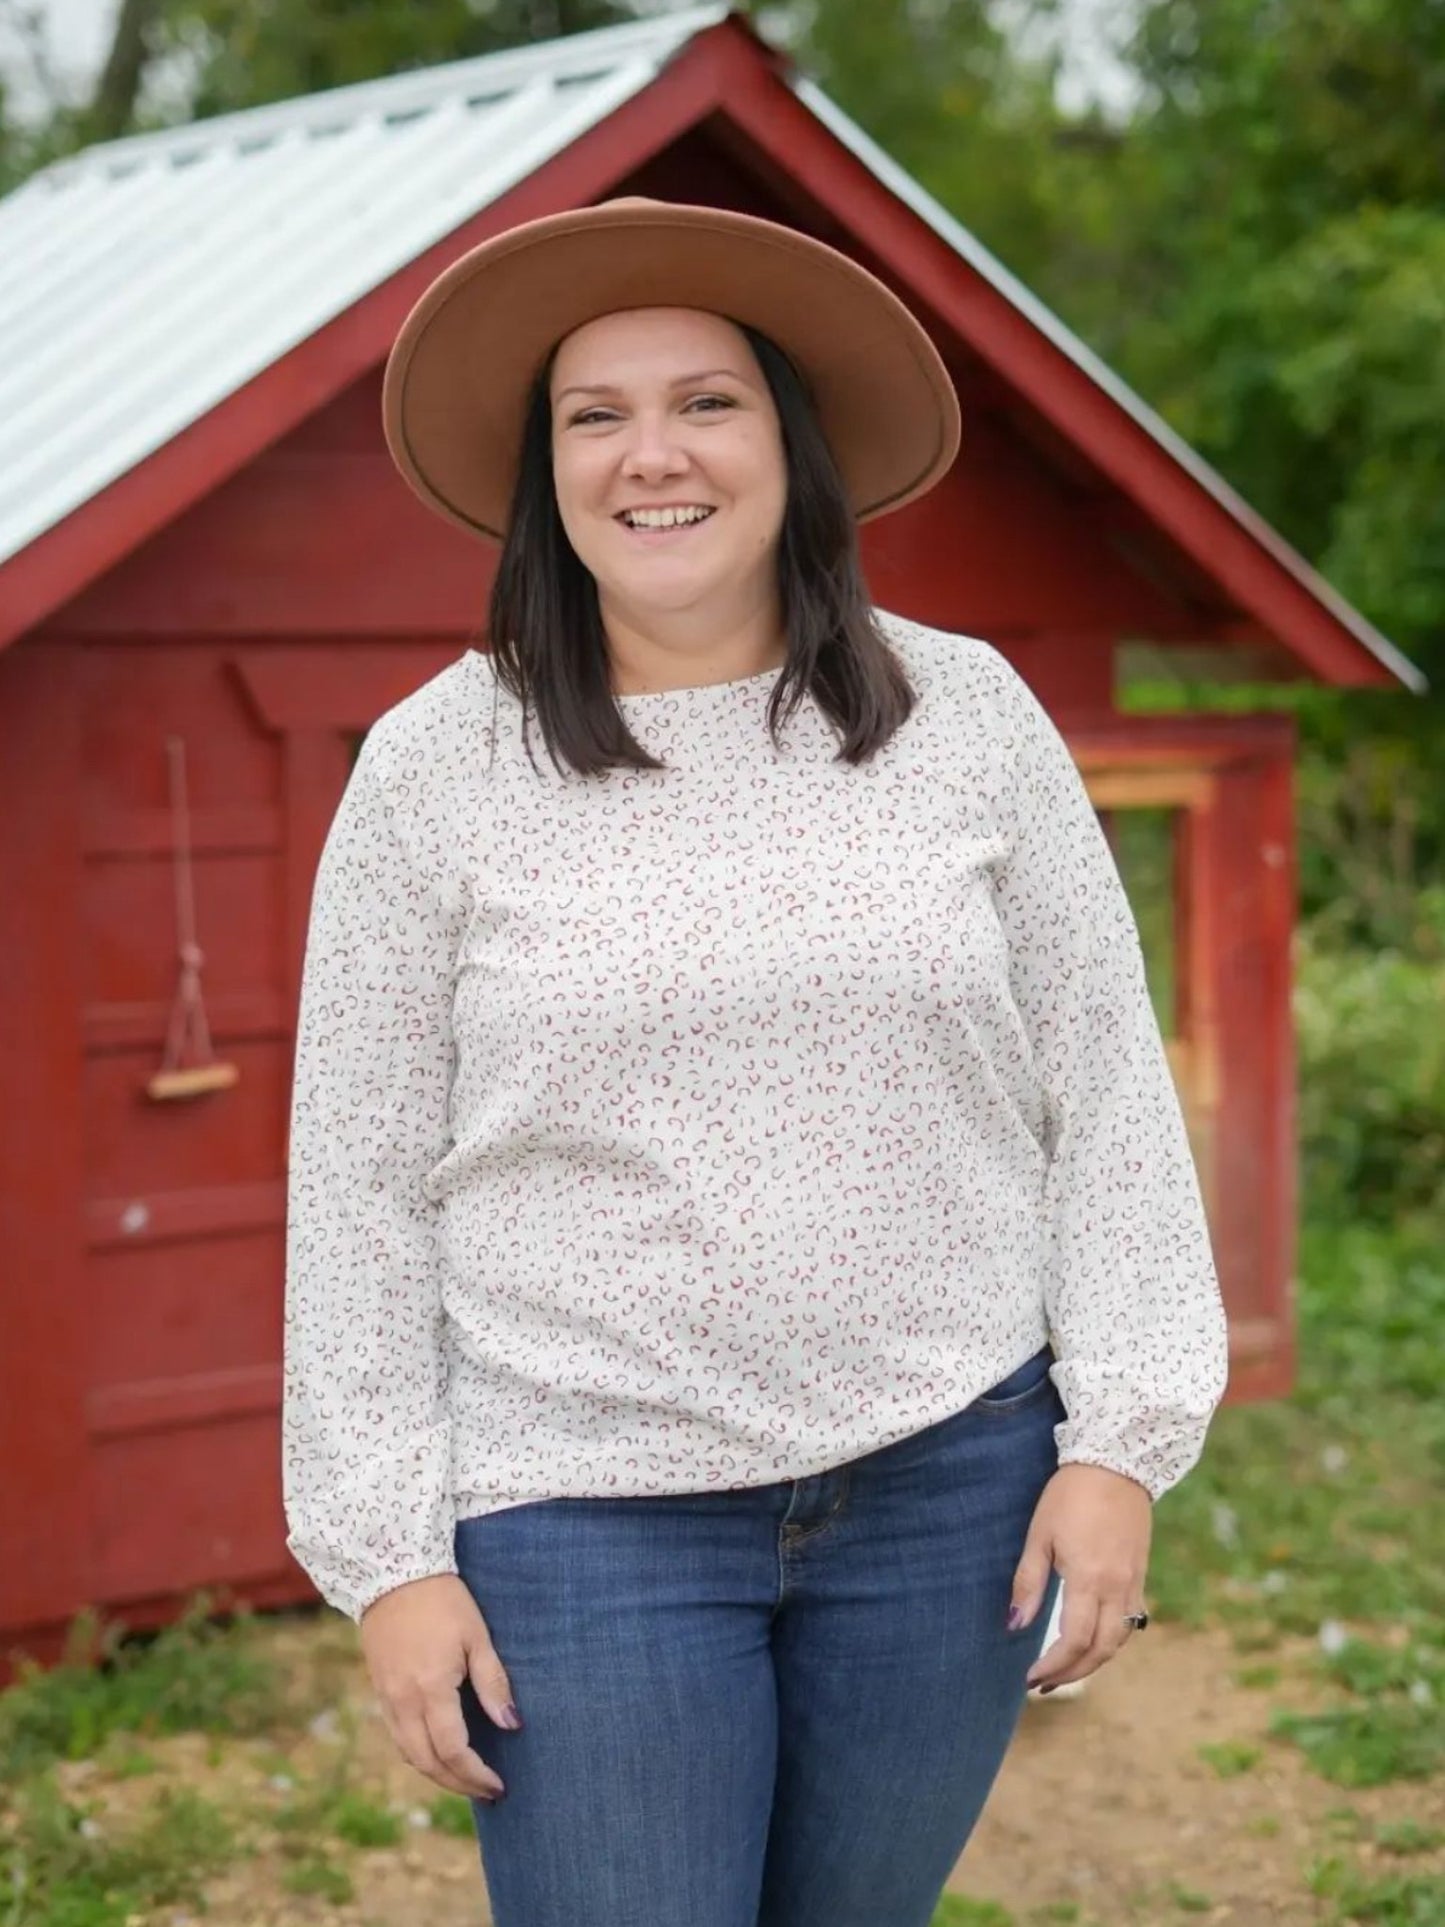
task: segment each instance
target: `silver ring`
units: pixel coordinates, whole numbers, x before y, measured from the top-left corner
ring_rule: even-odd
[[[1150,1624],[1150,1617],[1146,1609],[1138,1612],[1125,1615],[1125,1622],[1138,1631],[1144,1629]]]

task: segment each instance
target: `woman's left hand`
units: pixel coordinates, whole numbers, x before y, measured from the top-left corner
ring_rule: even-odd
[[[1012,1604],[1022,1612],[1021,1627],[1032,1623],[1046,1593],[1051,1567],[1058,1570],[1065,1588],[1059,1638],[1039,1656],[1028,1676],[1028,1686],[1049,1688],[1085,1678],[1113,1658],[1134,1631],[1125,1616],[1142,1609],[1152,1530],[1152,1501],[1147,1489],[1129,1477],[1101,1467],[1071,1462],[1058,1469],[1040,1495],[1013,1583]]]

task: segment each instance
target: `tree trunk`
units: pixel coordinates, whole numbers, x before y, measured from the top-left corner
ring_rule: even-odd
[[[90,139],[101,141],[116,138],[129,131],[149,54],[148,35],[158,9],[159,0],[122,0],[110,49],[87,113],[87,132]]]

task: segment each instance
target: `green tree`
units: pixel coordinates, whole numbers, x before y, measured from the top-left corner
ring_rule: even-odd
[[[483,7],[465,0],[311,0],[275,5],[266,0],[149,0],[159,8],[154,44],[157,55],[183,53],[196,64],[190,116],[197,119],[260,103],[551,39],[636,18],[634,9],[618,0],[493,0]]]
[[[1445,0],[1143,0],[1125,56],[1138,82],[1138,104],[1124,121],[1058,112],[1048,62],[1023,63],[966,4],[817,0],[806,48],[830,92],[1432,678],[1432,693],[1182,689],[1172,700],[1234,706],[1286,702],[1301,714],[1306,911],[1328,907],[1337,933],[1439,952],[1438,885],[1445,863],[1445,461]]]

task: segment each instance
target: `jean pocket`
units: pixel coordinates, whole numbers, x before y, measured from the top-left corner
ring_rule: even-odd
[[[986,1414],[1005,1414],[1013,1412],[1030,1403],[1052,1388],[1049,1372],[1055,1357],[1051,1346],[1046,1344],[1035,1354],[974,1400],[971,1408]]]

